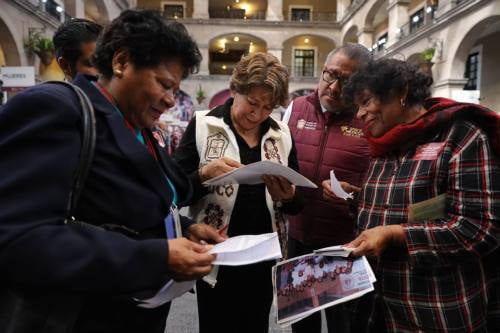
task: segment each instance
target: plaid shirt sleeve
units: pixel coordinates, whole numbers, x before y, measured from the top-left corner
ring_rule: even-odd
[[[446,139],[447,144],[442,154],[448,154],[447,163],[448,170],[443,165],[443,172],[447,172],[447,199],[446,207],[448,218],[440,220],[428,221],[418,224],[403,224],[408,252],[411,264],[418,266],[442,266],[451,265],[484,256],[496,249],[499,245],[500,235],[500,161],[494,154],[487,137],[483,131],[471,123],[461,121],[458,125],[453,126]]]

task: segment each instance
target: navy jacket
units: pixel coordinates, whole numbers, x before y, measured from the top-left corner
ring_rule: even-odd
[[[125,125],[123,117],[102,95],[86,76],[78,76],[74,83],[84,90],[93,103],[96,116],[97,138],[95,156],[76,213],[77,219],[97,224],[114,223],[142,232],[141,240],[136,240],[114,232],[105,232],[92,228],[80,228],[64,225],[67,204],[80,151],[81,140],[80,125],[80,107],[76,95],[66,87],[58,84],[44,84],[28,89],[11,99],[0,111],[0,280],[3,285],[40,290],[55,290],[112,299],[114,296],[156,289],[168,279],[168,249],[163,222],[169,211],[172,193],[163,174],[167,174],[176,187],[181,203],[191,197],[191,186],[188,179],[175,163],[156,146],[160,161],[156,161]]]

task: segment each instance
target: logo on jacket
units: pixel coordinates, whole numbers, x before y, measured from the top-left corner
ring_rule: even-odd
[[[317,126],[317,122],[311,122],[307,121],[304,119],[299,119],[297,122],[297,129],[304,129],[315,130]]]
[[[226,149],[229,143],[228,139],[220,132],[218,132],[213,135],[207,137],[207,147],[205,155],[205,158],[207,161],[217,159],[223,157]]]
[[[266,140],[264,144],[264,148],[265,158],[268,160],[274,161],[283,164],[281,158],[275,139],[271,138],[270,138]]]
[[[350,127],[348,126],[341,126],[341,131],[343,136],[347,136],[356,137],[360,138],[364,136],[362,129]]]

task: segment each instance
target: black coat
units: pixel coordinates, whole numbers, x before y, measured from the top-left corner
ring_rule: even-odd
[[[161,168],[174,184],[182,202],[188,200],[191,195],[191,186],[188,179],[175,163],[157,146],[160,162],[156,162],[125,125],[123,117],[102,95],[86,76],[78,76],[74,83],[84,90],[92,102],[96,116],[97,139],[94,160],[79,203],[76,218],[96,224],[114,223],[142,232],[141,240],[131,239],[121,234],[92,228],[78,228],[64,225],[67,204],[80,151],[81,140],[80,125],[80,108],[76,95],[66,87],[58,84],[44,84],[26,90],[10,100],[0,111],[0,282],[2,286],[0,304],[6,290],[16,290],[27,296],[62,293],[79,297],[86,296],[86,301],[78,314],[76,331],[89,332],[132,332],[137,324],[137,331],[163,332],[168,307],[152,310],[140,310],[125,295],[155,290],[169,278],[167,263],[168,252],[163,221],[169,210],[172,194]],[[5,312],[4,306],[0,305],[1,322],[10,317]],[[42,332],[42,327],[30,327],[25,332]],[[50,307],[42,304],[41,308],[48,312]],[[0,331],[5,332],[9,330],[0,326]]]

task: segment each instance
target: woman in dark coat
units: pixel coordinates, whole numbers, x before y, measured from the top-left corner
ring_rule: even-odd
[[[94,158],[75,212],[76,219],[98,226],[113,224],[113,232],[94,227],[65,224],[67,205],[81,149],[81,114],[79,102],[74,92],[63,84],[44,84],[28,89],[10,100],[0,112],[0,269],[2,273],[0,294],[0,332],[164,332],[169,303],[154,309],[141,309],[133,299],[151,297],[168,279],[183,280],[196,279],[208,273],[214,258],[198,240],[221,241],[214,228],[193,225],[185,218],[182,223],[191,238],[166,239],[165,219],[171,210],[189,200],[192,192],[190,182],[174,161],[167,156],[155,141],[150,129],[162,114],[174,105],[173,95],[181,80],[196,69],[201,59],[197,46],[184,29],[169,25],[158,15],[151,12],[125,11],[108,26],[99,40],[93,62],[100,73],[99,79],[77,75],[74,83],[87,94],[95,110],[97,135]]]

